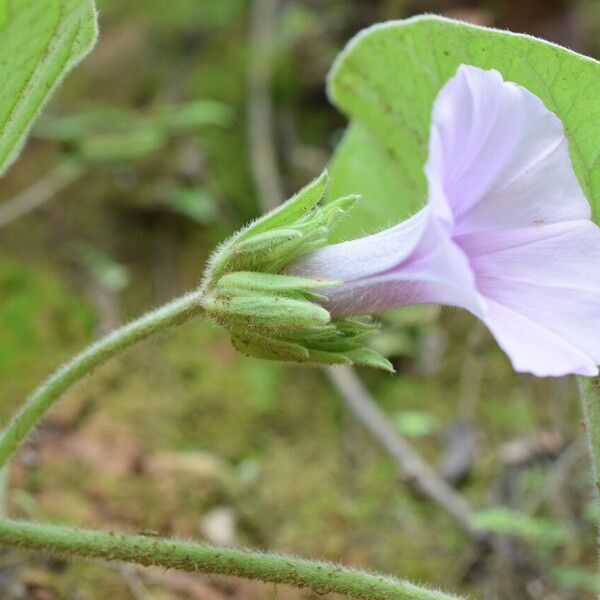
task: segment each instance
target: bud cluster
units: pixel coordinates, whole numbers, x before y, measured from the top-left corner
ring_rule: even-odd
[[[357,317],[332,319],[329,312],[319,303],[327,300],[327,289],[342,282],[303,278],[280,273],[286,266],[301,256],[326,245],[331,228],[356,202],[358,196],[346,196],[321,204],[326,192],[328,177],[326,172],[288,201],[240,231],[220,246],[212,256],[202,284],[203,306],[209,316],[229,331],[234,346],[244,354],[267,359],[318,364],[361,364],[394,371],[389,361],[363,344],[363,337],[379,329],[370,319]]]

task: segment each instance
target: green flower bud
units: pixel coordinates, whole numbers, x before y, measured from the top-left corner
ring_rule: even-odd
[[[326,172],[279,207],[245,227],[216,249],[211,258],[201,286],[203,293],[203,307],[211,318],[229,331],[234,347],[244,354],[266,359],[317,364],[360,364],[393,371],[392,365],[382,356],[364,345],[363,338],[379,328],[367,318],[332,318],[327,310],[318,303],[327,299],[327,289],[342,282],[311,279],[280,274],[284,268],[302,255],[326,245],[331,229],[357,201],[357,195],[347,196],[321,204],[326,192],[328,176]]]

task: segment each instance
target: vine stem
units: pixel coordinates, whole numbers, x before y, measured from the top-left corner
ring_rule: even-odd
[[[4,466],[9,458],[34,427],[37,422],[52,405],[66,390],[95,368],[129,346],[167,328],[181,324],[200,312],[202,295],[200,291],[194,291],[172,301],[115,330],[99,340],[77,355],[53,374],[38,388],[33,393],[5,428],[0,435],[0,468]]]
[[[93,531],[69,527],[26,522],[9,519],[0,519],[0,542],[33,550],[131,562],[147,566],[151,565],[212,574],[235,576],[310,589],[320,594],[334,592],[365,600],[458,600],[457,596],[423,588],[402,580],[377,575],[328,563],[275,554],[229,548],[223,548],[171,539],[156,538],[140,535],[127,535]]]

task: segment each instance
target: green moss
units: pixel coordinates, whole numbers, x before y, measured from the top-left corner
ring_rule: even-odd
[[[0,408],[6,418],[8,409],[18,405],[19,400],[73,352],[82,347],[90,340],[94,322],[93,312],[87,302],[62,283],[50,266],[34,266],[12,260],[5,256],[0,256],[0,341],[0,387],[6,400]]]

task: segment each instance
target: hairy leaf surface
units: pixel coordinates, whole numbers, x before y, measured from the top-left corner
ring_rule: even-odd
[[[434,16],[424,16],[374,26],[358,34],[338,57],[329,75],[328,92],[333,103],[351,118],[352,122],[331,164],[334,195],[360,191],[365,198],[338,227],[333,238],[340,239],[372,232],[404,218],[424,204],[427,192],[423,168],[427,155],[431,111],[434,99],[445,82],[453,76],[461,63],[499,71],[506,80],[520,84],[541,98],[545,105],[562,120],[569,143],[572,161],[580,183],[593,208],[596,220],[600,217],[600,63],[556,45],[529,36],[486,28]]]
[[[96,39],[97,31],[95,7],[92,0],[0,0],[0,79],[2,83],[0,90],[0,173],[4,172],[17,155],[37,114],[65,75],[71,69],[87,54]]]

